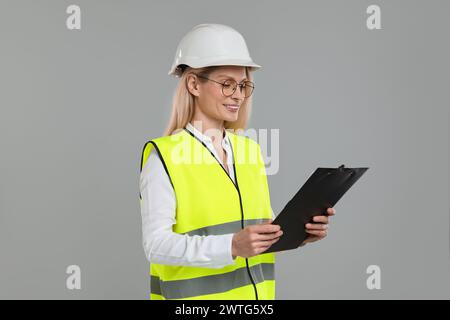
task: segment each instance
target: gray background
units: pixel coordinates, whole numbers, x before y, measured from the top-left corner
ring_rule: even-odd
[[[0,5],[0,298],[49,299],[146,299],[149,289],[148,264],[142,247],[138,181],[141,149],[147,140],[160,136],[168,120],[171,98],[178,79],[167,76],[179,39],[198,23],[225,23],[244,34],[253,59],[264,67],[255,73],[256,90],[250,128],[280,128],[280,171],[269,177],[272,205],[278,213],[317,166],[370,166],[369,170],[336,207],[337,215],[332,219],[328,238],[299,250],[277,255],[277,299],[336,298],[382,299],[450,298],[449,233],[449,50],[448,1],[192,1],[2,1]],[[81,5],[82,30],[69,31],[66,27],[66,7],[71,4]],[[82,290],[66,290],[66,267],[72,264],[80,265],[82,273]],[[366,29],[366,9],[371,3],[381,6],[382,31]],[[373,264],[381,266],[381,290],[368,290],[366,268]]]

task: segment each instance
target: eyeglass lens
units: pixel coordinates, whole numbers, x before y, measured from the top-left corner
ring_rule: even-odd
[[[237,88],[238,84],[236,81],[232,80],[226,80],[223,84],[223,94],[226,96],[232,96]],[[239,85],[240,87],[241,92],[243,92],[245,97],[249,97],[252,93],[254,88],[252,82],[248,81],[244,81],[243,83]]]

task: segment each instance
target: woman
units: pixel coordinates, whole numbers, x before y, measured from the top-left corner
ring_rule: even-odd
[[[180,42],[170,74],[181,78],[174,98],[171,118],[164,135],[146,143],[142,152],[140,185],[143,243],[147,258],[151,263],[151,299],[275,299],[274,259],[274,253],[263,253],[283,235],[279,226],[271,224],[273,218],[264,164],[259,145],[253,140],[237,133],[246,127],[251,108],[251,97],[253,92],[252,71],[261,67],[251,60],[244,38],[237,31],[225,25],[213,24],[202,24],[193,28]],[[314,222],[305,226],[309,235],[302,245],[322,239],[327,235],[328,216],[317,216]],[[329,207],[328,214],[332,215],[336,212]]]

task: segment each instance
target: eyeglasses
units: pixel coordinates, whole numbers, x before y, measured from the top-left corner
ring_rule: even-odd
[[[200,78],[201,78],[209,80],[222,85],[222,92],[224,96],[228,97],[232,96],[235,92],[238,85],[240,88],[240,93],[244,92],[244,97],[246,98],[250,97],[254,89],[254,83],[250,81],[242,81],[244,82],[238,84],[235,80],[231,79],[228,79],[223,82],[219,82],[201,75],[195,74]]]

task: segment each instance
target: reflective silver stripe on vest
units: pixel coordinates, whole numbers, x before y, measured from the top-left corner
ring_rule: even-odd
[[[160,295],[162,294],[161,292],[160,281],[158,277],[151,275],[151,279],[150,283],[151,287],[151,292],[152,294],[156,294]]]
[[[194,278],[185,280],[161,281],[157,276],[151,276],[151,293],[161,295],[168,299],[179,299],[191,297],[224,292],[247,285],[251,284],[251,282],[246,267],[243,267],[227,273]],[[274,263],[261,263],[250,268],[255,284],[268,280],[274,280]]]
[[[203,236],[204,235],[220,235],[238,232],[241,228],[241,220],[210,226],[197,229],[184,233],[190,236],[197,235]],[[270,219],[249,219],[244,221],[244,227],[249,225],[265,223]]]

